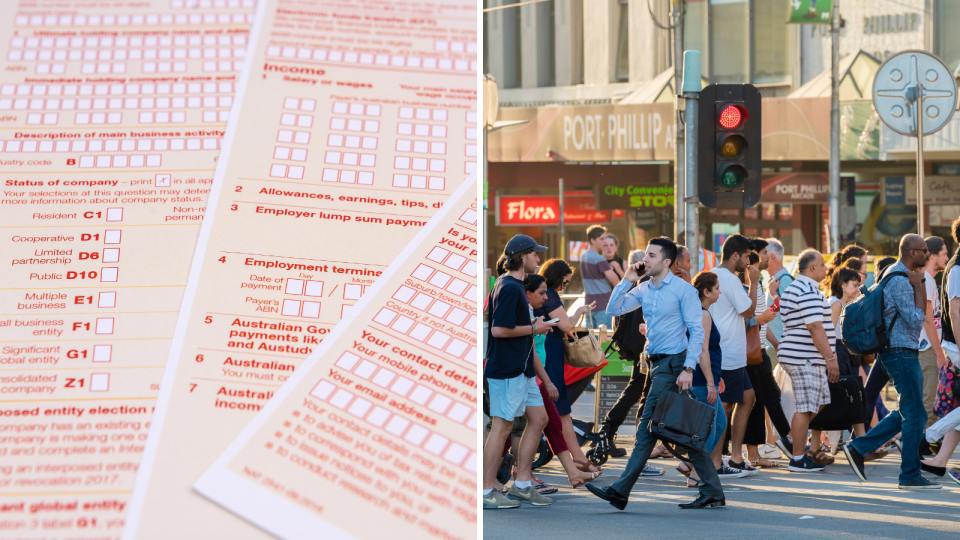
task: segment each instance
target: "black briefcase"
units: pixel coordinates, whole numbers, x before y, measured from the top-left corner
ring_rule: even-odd
[[[705,450],[705,445],[713,427],[716,411],[714,407],[699,401],[693,397],[670,390],[664,390],[660,395],[653,413],[649,428],[652,435],[663,442],[668,451],[676,457],[685,461],[691,461],[681,456],[681,451],[693,456]]]
[[[854,424],[867,422],[872,416],[869,406],[866,402],[866,396],[860,377],[855,375],[840,376],[836,383],[828,383],[831,397],[831,403],[824,407],[812,420],[809,427],[813,429],[832,431],[850,430]]]

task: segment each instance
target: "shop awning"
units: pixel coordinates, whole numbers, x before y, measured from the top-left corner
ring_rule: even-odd
[[[666,70],[652,79],[641,87],[618,102],[618,104],[639,104],[672,102],[676,94],[673,88],[675,73],[674,68],[671,67]],[[710,82],[701,76],[701,87],[707,86]]]
[[[838,68],[840,75],[839,96],[841,101],[852,101],[865,99],[872,100],[872,87],[876,72],[881,64],[880,60],[861,50],[854,54],[850,54],[840,60]],[[805,84],[787,96],[792,98],[831,97],[831,69],[828,68]]]

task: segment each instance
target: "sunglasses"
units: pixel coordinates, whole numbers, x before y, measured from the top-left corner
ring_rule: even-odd
[[[929,249],[926,247],[922,248],[914,248],[910,249],[911,253],[913,251],[922,251],[925,253],[929,253]]]
[[[566,287],[570,282],[570,280],[568,279],[562,281],[562,287]]]

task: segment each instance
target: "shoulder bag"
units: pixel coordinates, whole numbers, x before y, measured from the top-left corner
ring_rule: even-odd
[[[754,325],[746,330],[746,341],[747,363],[748,366],[758,365],[762,363],[763,359],[762,358],[760,332],[760,325]]]
[[[681,452],[687,451],[691,456],[706,451],[705,445],[713,427],[716,413],[715,407],[701,402],[694,398],[671,390],[664,390],[659,396],[649,426],[649,430],[652,436],[662,441],[669,452],[679,459],[689,462],[692,460],[682,456]]]
[[[573,329],[574,338],[567,335],[563,335],[564,357],[564,363],[572,367],[579,368],[593,368],[601,365],[605,359],[605,355],[601,349],[598,341],[591,330],[587,328],[577,327]],[[591,322],[593,314],[588,312]]]

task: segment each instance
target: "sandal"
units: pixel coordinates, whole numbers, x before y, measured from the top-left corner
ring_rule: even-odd
[[[555,493],[559,491],[558,488],[544,484],[544,483],[540,482],[533,485],[534,489],[536,489],[538,493],[542,495],[546,495]]]
[[[687,488],[698,488],[702,485],[702,481],[700,480],[695,480],[688,478],[686,485]],[[693,486],[692,484],[691,486],[690,482],[694,482]]]
[[[604,469],[601,467],[597,467],[588,461],[573,459],[574,463],[581,472],[594,473],[600,472]],[[590,468],[593,467],[593,470]]]
[[[754,461],[756,466],[763,469],[772,468],[778,468],[782,466],[782,464],[778,462],[772,461],[766,458],[760,458]],[[765,465],[762,463],[764,462],[768,463]]]
[[[601,475],[599,471],[595,473],[591,473],[592,477],[588,479],[584,479],[582,478],[575,482],[570,482],[571,488],[577,488],[595,479]]]
[[[670,453],[662,444],[658,444],[651,453],[648,459],[669,458],[674,457]]]
[[[688,478],[690,477],[691,471],[685,471],[679,466],[677,466],[676,469],[679,472],[684,476]]]

